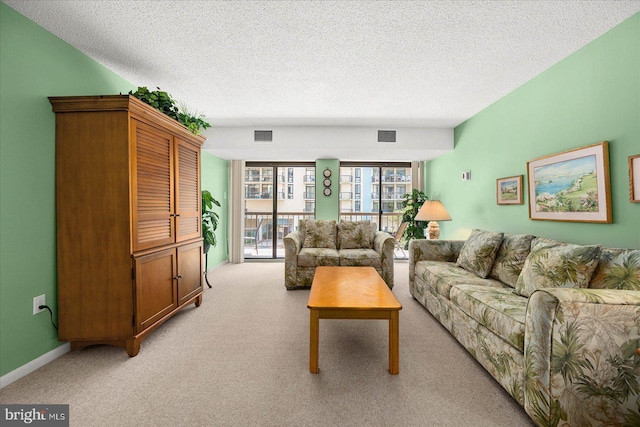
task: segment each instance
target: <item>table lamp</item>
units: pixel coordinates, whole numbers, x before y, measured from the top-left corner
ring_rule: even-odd
[[[428,232],[427,239],[434,240],[439,238],[440,231],[438,221],[447,221],[452,219],[441,202],[438,200],[426,200],[418,212],[415,218],[415,221],[429,221],[428,226]]]

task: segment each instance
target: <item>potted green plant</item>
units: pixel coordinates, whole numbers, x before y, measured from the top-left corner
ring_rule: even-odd
[[[184,103],[177,104],[169,94],[159,88],[155,91],[149,91],[147,87],[138,87],[136,91],[130,91],[129,94],[146,103],[182,124],[189,129],[189,131],[196,135],[201,133],[200,129],[206,129],[212,126],[204,120],[204,115],[198,113],[187,111],[189,110]]]
[[[414,239],[425,239],[424,228],[427,225],[420,221],[415,221],[415,217],[424,203],[428,198],[422,190],[413,189],[411,193],[404,194],[402,203],[401,205],[403,214],[402,221],[407,223],[403,236],[406,242],[405,249],[408,247],[409,240]]]
[[[219,215],[212,210],[214,205],[221,207],[220,203],[214,198],[208,190],[202,190],[202,225],[203,247],[203,253],[207,254],[210,248],[217,246],[217,241],[215,231],[218,226]]]

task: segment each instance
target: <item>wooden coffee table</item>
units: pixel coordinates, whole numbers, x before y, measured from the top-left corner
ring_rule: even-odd
[[[399,373],[399,311],[402,307],[389,288],[373,267],[353,267],[347,266],[335,267],[324,266],[316,268],[307,306],[310,310],[310,346],[309,369],[311,373],[318,374],[319,319],[389,319],[389,373],[394,375]]]

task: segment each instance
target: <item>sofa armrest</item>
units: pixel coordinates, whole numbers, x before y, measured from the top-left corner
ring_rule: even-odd
[[[293,231],[283,238],[283,243],[285,251],[285,287],[288,289],[294,289],[296,286],[297,262],[297,258],[302,246],[301,236],[299,231]]]
[[[293,231],[286,235],[283,239],[285,250],[285,255],[288,251],[297,255],[300,251],[302,247],[301,235],[299,231]]]
[[[379,231],[375,232],[373,248],[381,256],[382,278],[392,290],[394,284],[394,259],[395,237],[387,232]]]
[[[393,252],[394,248],[395,240],[394,236],[386,232],[380,231],[376,231],[374,236],[374,240],[373,249],[377,252],[382,255],[390,252],[392,259],[393,257]]]
[[[638,403],[640,399],[640,356],[635,353],[640,344],[640,291],[553,288],[538,290],[531,295],[528,301],[525,324],[524,363],[524,381],[525,411],[540,425],[632,425],[640,419]]]
[[[410,287],[413,283],[415,274],[415,264],[419,261],[425,260],[451,262],[456,261],[465,242],[462,240],[438,240],[414,239],[409,241],[409,277]]]

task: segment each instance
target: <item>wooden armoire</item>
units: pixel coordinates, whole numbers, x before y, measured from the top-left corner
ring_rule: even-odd
[[[49,97],[56,116],[56,202],[57,226],[58,340],[70,342],[73,349],[95,344],[109,344],[124,347],[130,356],[135,356],[148,334],[182,308],[192,303],[201,305],[203,288],[200,174],[200,149],[205,139],[189,132],[185,127],[131,95]]]

